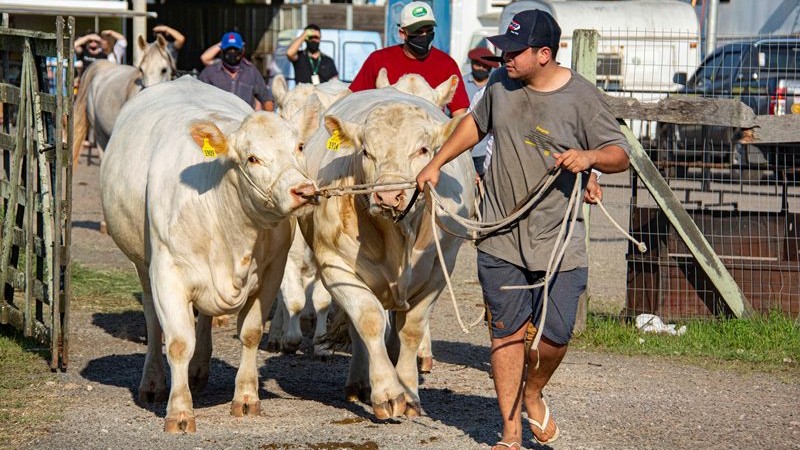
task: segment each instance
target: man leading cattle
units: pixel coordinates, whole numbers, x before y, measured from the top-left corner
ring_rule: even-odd
[[[561,30],[551,15],[540,10],[526,10],[514,16],[505,34],[488,38],[502,53],[505,66],[492,74],[484,96],[469,116],[464,119],[433,159],[418,175],[417,182],[421,189],[429,182],[436,186],[443,165],[476,143],[491,129],[495,137],[495,153],[485,179],[486,192],[482,206],[484,220],[491,222],[504,218],[545,178],[553,167],[561,169],[551,188],[545,192],[530,212],[508,228],[484,237],[478,247],[478,270],[484,298],[490,314],[492,373],[503,423],[502,440],[493,447],[519,449],[522,437],[521,412],[524,406],[534,438],[545,445],[559,437],[559,430],[542,396],[541,392],[565,355],[575,319],[578,297],[587,283],[588,269],[582,221],[578,216],[570,241],[565,243],[560,230],[563,222],[570,220],[567,214],[569,193],[580,176],[584,185],[592,168],[608,173],[627,170],[629,148],[617,122],[595,87],[576,73],[555,63]],[[526,332],[530,323],[538,324],[542,313],[544,288],[501,290],[504,285],[534,285],[544,276],[555,245],[567,246],[563,259],[552,273],[541,342],[526,353]]]

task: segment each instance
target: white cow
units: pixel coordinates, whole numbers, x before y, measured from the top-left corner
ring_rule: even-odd
[[[405,219],[396,224],[393,220],[408,204],[413,190],[398,190],[365,195],[324,198],[312,214],[299,220],[303,233],[313,249],[325,286],[352,322],[353,354],[346,389],[348,399],[353,401],[371,389],[370,399],[375,416],[381,419],[395,416],[420,414],[416,355],[435,300],[446,284],[438,264],[433,238],[435,232],[440,237],[448,269],[452,273],[461,240],[432,227],[422,201],[413,206]],[[455,128],[458,119],[449,120],[438,107],[423,99],[387,88],[354,93],[334,104],[325,115],[325,128],[317,131],[306,145],[308,174],[322,186],[411,181]],[[437,189],[447,201],[449,209],[467,218],[473,214],[475,173],[469,155],[464,154],[445,167]],[[390,355],[383,338],[387,327],[386,310],[394,311],[396,354]],[[445,219],[448,226],[457,227]]]
[[[302,237],[297,232],[291,248],[280,290],[274,315],[270,324],[267,345],[267,350],[293,353],[298,350],[302,342],[301,319],[317,319],[314,331],[314,357],[325,358],[331,354],[331,350],[318,342],[326,332],[326,324],[331,301],[330,295],[322,285],[310,250]],[[348,85],[336,79],[330,80],[319,85],[299,84],[289,91],[284,77],[278,74],[273,81],[272,88],[280,116],[287,120],[307,121],[307,115],[320,109],[325,110],[337,100],[349,94]]]
[[[440,108],[444,108],[454,97],[458,83],[458,77],[454,74],[447,80],[435,87],[430,86],[427,82],[421,75],[412,73],[406,74],[400,77],[396,83],[392,85],[388,78],[388,73],[385,68],[381,68],[375,81],[376,88],[380,89],[390,87],[402,92],[423,98],[436,105]]]
[[[238,333],[243,346],[231,409],[232,415],[258,414],[260,410],[256,354],[267,315],[278,290],[295,225],[288,218],[308,211],[307,197],[316,186],[298,169],[298,152],[305,124],[297,128],[272,113],[254,113],[250,106],[232,94],[187,77],[146,89],[126,105],[118,119],[101,166],[102,205],[110,236],[135,265],[142,285],[149,347],[139,388],[139,401],[162,400],[167,395],[161,350],[162,332],[172,375],[164,429],[169,432],[196,430],[190,390],[202,389],[207,381],[211,353],[210,316],[238,313]],[[196,343],[194,310],[198,312]]]

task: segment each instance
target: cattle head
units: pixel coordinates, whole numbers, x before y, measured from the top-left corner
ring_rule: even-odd
[[[332,115],[325,115],[325,125],[329,133],[338,135],[343,145],[358,150],[355,155],[356,178],[367,184],[413,182],[417,174],[431,159],[436,151],[454,130],[460,118],[439,122],[421,107],[408,103],[393,103],[376,107],[370,112],[367,119],[363,124],[347,122]],[[395,218],[406,209],[413,193],[413,188],[372,193],[369,197],[370,213],[374,215]]]
[[[444,108],[454,97],[458,83],[458,77],[453,75],[435,88],[431,87],[425,79],[420,75],[411,73],[403,75],[394,85],[390,84],[387,72],[385,68],[381,68],[376,81],[376,88],[392,87],[402,92],[426,99],[440,108]]]
[[[161,34],[157,37],[155,42],[148,44],[145,40],[143,36],[139,35],[137,43],[141,51],[136,66],[140,73],[142,87],[148,87],[163,82],[171,80],[176,72],[175,62],[167,49],[167,42]]]
[[[192,124],[189,131],[193,140],[207,156],[215,156],[225,164],[230,164],[236,173],[232,178],[239,198],[245,210],[254,220],[263,225],[273,224],[290,215],[298,216],[308,213],[311,205],[315,202],[313,196],[316,190],[315,183],[305,175],[305,162],[302,153],[303,140],[311,134],[312,124],[319,122],[319,110],[315,115],[309,115],[304,123],[292,124],[272,113],[256,112],[247,117],[236,130],[226,135],[211,121],[203,121]]]
[[[306,83],[297,84],[292,90],[289,90],[285,78],[281,75],[277,75],[273,80],[272,85],[272,89],[279,111],[280,116],[288,120],[292,120],[294,116],[308,107],[308,103],[312,96],[316,96],[322,106],[323,110],[326,109],[336,101],[350,93],[347,89],[347,85],[337,80],[332,80],[316,86]]]

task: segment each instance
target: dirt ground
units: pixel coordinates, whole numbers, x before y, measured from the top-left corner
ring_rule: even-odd
[[[315,361],[303,354],[287,355],[259,352],[262,416],[236,419],[228,413],[239,352],[233,324],[214,331],[214,352],[208,389],[194,399],[198,433],[169,435],[162,432],[165,405],[141,406],[134,402],[145,354],[143,316],[139,313],[108,314],[75,309],[72,318],[70,368],[58,377],[58,400],[67,406],[61,422],[43,425],[49,431],[23,448],[139,449],[143,448],[204,449],[248,448],[273,449],[484,449],[497,440],[500,422],[488,368],[488,333],[481,326],[464,335],[456,325],[449,297],[441,298],[431,322],[436,362],[433,372],[422,376],[420,393],[425,414],[416,420],[373,421],[367,405],[346,403],[343,394],[348,355],[338,355],[326,362]],[[739,448],[800,449],[800,383],[757,373],[746,374],[700,368],[657,358],[620,356],[571,350],[545,393],[563,435],[551,448],[560,449],[660,449],[677,448],[728,449]],[[76,173],[72,259],[90,267],[133,270],[108,236],[99,233],[101,215],[98,186],[98,166],[81,165]],[[593,235],[591,276],[592,295],[600,301],[592,306],[618,310],[624,300],[625,285],[624,242],[615,237]],[[480,300],[474,265],[475,251],[467,244],[461,250],[454,280],[463,315],[473,318]],[[610,202],[612,213],[624,215],[625,198]],[[523,446],[536,449],[528,430]]]

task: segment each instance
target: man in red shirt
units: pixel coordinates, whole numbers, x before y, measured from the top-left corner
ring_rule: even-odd
[[[470,104],[458,66],[450,56],[432,46],[436,23],[431,6],[425,2],[413,1],[402,9],[399,33],[405,43],[374,51],[367,59],[348,88],[353,92],[376,88],[375,84],[380,68],[387,68],[389,82],[395,84],[402,75],[413,73],[422,76],[433,88],[448,80],[451,75],[457,75],[459,81],[454,98],[447,106],[453,117],[465,113]]]

